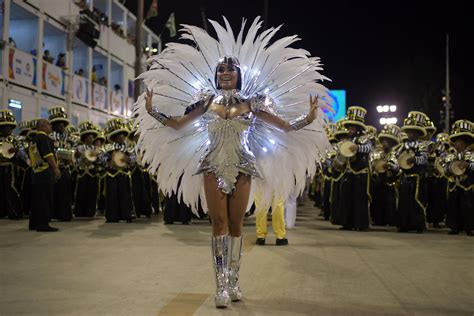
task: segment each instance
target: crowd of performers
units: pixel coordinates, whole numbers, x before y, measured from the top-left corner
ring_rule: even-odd
[[[474,124],[468,120],[458,120],[453,124],[449,135],[445,133],[436,133],[436,127],[426,114],[412,110],[405,119],[401,128],[396,125],[385,125],[377,135],[377,129],[364,123],[366,109],[359,107],[350,107],[345,118],[328,126],[327,132],[329,139],[333,146],[321,160],[320,167],[312,185],[312,195],[317,205],[321,207],[323,217],[335,225],[341,226],[341,230],[367,231],[371,225],[380,226],[394,226],[401,232],[410,232],[423,233],[428,227],[441,228],[443,223],[450,229],[449,234],[458,234],[464,231],[469,237],[474,234]]]
[[[322,158],[310,191],[324,218],[344,230],[366,231],[372,226],[396,226],[399,232],[414,231],[421,234],[430,224],[434,229],[441,228],[443,223],[450,229],[449,234],[465,233],[472,236],[474,229],[473,179],[474,171],[474,124],[466,119],[454,122],[450,135],[436,132],[436,127],[424,113],[415,111],[409,113],[402,127],[386,124],[378,134],[375,128],[364,123],[366,109],[359,107],[350,107],[345,118],[328,126],[326,131],[333,147]],[[2,192],[0,216],[16,219],[33,214],[36,207],[40,213],[51,212],[44,216],[61,221],[69,221],[76,217],[93,217],[97,214],[105,214],[106,222],[131,221],[142,216],[149,218],[162,209],[165,202],[176,212],[165,214],[165,223],[172,223],[177,220],[185,224],[191,220],[191,211],[173,196],[164,201],[155,178],[146,171],[135,151],[135,145],[138,135],[132,122],[117,118],[108,121],[104,131],[89,121],[81,122],[76,130],[70,123],[63,107],[50,108],[48,121],[52,128],[51,133],[37,132],[38,119],[20,122],[18,137],[11,134],[17,124],[11,110],[0,110],[0,192]],[[41,154],[47,151],[40,143],[44,135],[56,160],[60,175],[55,180],[48,169],[48,176],[41,175],[47,165]],[[266,222],[260,219],[257,231],[265,230],[257,236],[257,243],[264,243]],[[46,230],[50,228],[45,221],[35,224],[33,215],[30,229]],[[286,239],[285,232],[279,238]]]
[[[19,127],[19,136],[14,136],[12,132],[18,123],[10,110],[0,110],[0,191],[2,195],[0,202],[0,218],[18,219],[30,215],[30,230],[49,231],[55,230],[48,224],[50,218],[60,221],[70,221],[75,217],[93,217],[97,214],[104,214],[107,222],[131,221],[142,216],[150,218],[153,212],[158,213],[165,202],[159,193],[156,181],[146,170],[135,153],[135,142],[138,136],[132,122],[117,118],[107,121],[104,131],[90,121],[81,122],[77,129],[70,124],[64,108],[59,106],[49,109],[49,119],[36,119],[20,122]],[[175,218],[168,218],[167,222],[172,223]],[[189,222],[190,218],[182,221]]]

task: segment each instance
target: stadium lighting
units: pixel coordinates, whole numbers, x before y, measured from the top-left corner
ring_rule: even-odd
[[[383,112],[389,112],[389,108],[390,109],[389,105],[384,105],[383,108]]]
[[[397,106],[395,105],[390,105],[389,110],[390,108],[390,112],[396,112],[397,108]]]
[[[383,111],[383,107],[380,105],[376,107],[377,112],[380,113]]]
[[[381,125],[396,124],[398,120],[396,117],[391,117],[385,118],[387,117],[383,117],[379,119],[379,121]]]

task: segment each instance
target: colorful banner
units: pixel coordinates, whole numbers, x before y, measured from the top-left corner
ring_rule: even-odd
[[[92,86],[92,105],[95,107],[103,110],[107,110],[107,106],[106,97],[107,99],[106,91],[106,87],[98,84],[93,83]]]
[[[21,51],[13,48],[9,48],[8,76],[9,79],[21,84],[29,86],[36,86],[36,75],[37,59],[31,55]]]
[[[59,67],[54,65],[47,62],[43,62],[42,75],[42,89],[49,93],[64,96],[65,92],[65,74],[63,70]]]
[[[115,114],[119,115],[123,115],[125,114],[124,107],[123,96],[121,92],[111,91],[110,93],[111,107],[111,111]]]
[[[81,76],[75,75],[73,76],[72,99],[73,101],[87,104],[88,100],[88,95],[87,82],[86,78],[85,78]]]

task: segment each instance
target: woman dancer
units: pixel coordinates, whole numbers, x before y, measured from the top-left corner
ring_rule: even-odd
[[[183,179],[177,194],[196,210],[199,197],[209,211],[212,222],[212,250],[217,286],[215,299],[216,307],[227,307],[230,301],[239,301],[242,297],[238,279],[242,249],[242,228],[245,211],[253,201],[252,184],[256,184],[265,204],[271,204],[272,196],[279,195],[286,199],[296,185],[300,192],[304,187],[305,177],[315,172],[315,158],[329,146],[323,127],[322,115],[318,115],[318,97],[309,96],[309,113],[303,109],[308,107],[308,94],[313,93],[322,96],[322,105],[327,107],[326,89],[315,81],[325,79],[318,73],[320,60],[308,57],[307,51],[288,48],[296,37],[284,38],[267,47],[268,42],[277,30],[272,28],[255,37],[261,23],[257,17],[250,28],[246,40],[242,42],[244,23],[236,41],[226,20],[226,29],[211,21],[218,34],[219,43],[201,29],[185,25],[183,38],[193,39],[197,47],[175,43],[171,44],[159,55],[151,60],[151,69],[142,75],[149,89],[138,101],[134,111],[138,114],[140,134],[139,149],[145,149],[144,160],[150,162],[150,171],[157,172],[159,185],[167,193],[175,191],[180,175]],[[214,68],[209,65],[212,58],[218,62]],[[168,117],[161,109],[176,115]],[[189,114],[181,115],[185,106]],[[241,57],[245,64],[238,63]]]

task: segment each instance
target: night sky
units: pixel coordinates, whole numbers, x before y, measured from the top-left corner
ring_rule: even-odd
[[[312,55],[321,57],[324,64],[324,74],[333,80],[325,85],[331,89],[347,89],[347,106],[358,105],[368,109],[368,122],[380,128],[375,107],[380,104],[397,104],[400,110],[397,115],[400,120],[410,110],[421,110],[428,114],[439,128],[439,111],[443,108],[441,98],[445,83],[445,53],[446,33],[450,32],[451,76],[451,98],[456,119],[467,118],[474,121],[473,103],[470,94],[474,88],[472,75],[467,72],[473,69],[473,14],[467,7],[467,1],[446,1],[442,4],[435,4],[431,1],[284,1],[269,0],[267,26],[285,25],[278,34],[282,36],[297,34],[303,39],[294,46],[306,48]],[[222,22],[221,15],[227,16],[236,33],[244,16],[249,20],[264,14],[264,1],[212,1],[158,0],[159,15],[147,21],[147,25],[158,33],[162,33],[165,42],[171,40],[164,25],[170,13],[174,11],[178,29],[180,23],[203,26],[201,11],[203,7],[207,18]],[[127,0],[126,4],[133,12],[136,1]],[[145,12],[148,8],[152,0],[145,0]]]

